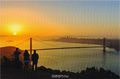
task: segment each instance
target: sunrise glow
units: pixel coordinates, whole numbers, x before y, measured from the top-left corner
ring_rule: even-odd
[[[118,38],[119,30],[118,23],[119,25],[118,17],[119,19],[119,14],[118,10],[119,6],[118,2],[105,2],[103,1],[99,2],[93,1],[89,3],[90,2],[77,2],[75,1],[74,3],[68,2],[67,1],[64,5],[64,1],[60,1],[62,2],[49,3],[43,2],[44,3],[39,3],[39,6],[36,2],[32,4],[28,2],[29,3],[20,2],[22,3],[17,2],[9,3],[5,2],[2,8],[2,6],[1,5],[0,12],[0,23],[0,35],[23,35],[30,35],[35,36],[33,35],[44,36],[63,36],[67,35],[78,36],[100,37],[107,37],[114,38]]]
[[[9,26],[9,31],[10,31],[12,35],[16,35],[20,33],[22,31],[21,27],[23,27],[19,24],[15,23],[10,25]]]

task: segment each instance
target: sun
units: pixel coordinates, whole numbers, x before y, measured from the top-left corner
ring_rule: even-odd
[[[15,33],[14,31],[13,35],[17,35],[16,31]]]
[[[12,34],[12,35],[16,35],[20,33],[21,31],[21,27],[23,27],[19,24],[16,23],[12,24],[9,26],[9,29]]]

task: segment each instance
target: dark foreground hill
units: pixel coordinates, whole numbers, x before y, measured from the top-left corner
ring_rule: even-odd
[[[4,57],[4,59],[2,59],[1,68],[1,79],[119,79],[120,77],[112,72],[108,70],[104,70],[103,68],[98,69],[94,67],[90,68],[86,68],[86,70],[84,70],[78,73],[75,73],[67,71],[54,70],[47,68],[46,68],[43,66],[40,67],[35,71],[30,70],[25,72],[22,67],[23,66],[21,62],[18,62],[16,65],[16,62],[8,60],[8,59]]]

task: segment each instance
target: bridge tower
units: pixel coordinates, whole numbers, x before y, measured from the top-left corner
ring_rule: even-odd
[[[106,38],[103,38],[103,51],[105,54],[106,50]]]
[[[32,38],[30,38],[30,65],[31,63],[31,62],[32,58],[31,60],[32,54]]]

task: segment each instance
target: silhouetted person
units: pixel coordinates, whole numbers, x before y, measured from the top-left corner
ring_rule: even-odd
[[[29,59],[30,56],[27,50],[25,50],[24,53],[23,57],[24,55],[24,70],[27,71],[28,71],[29,67],[30,57]]]
[[[36,50],[34,50],[34,53],[32,55],[32,67],[34,71],[34,65],[35,67],[35,71],[37,69],[37,65],[39,57],[39,56],[36,52]]]
[[[14,53],[14,66],[17,68],[22,68],[22,64],[20,60],[19,59],[19,55],[21,54],[18,48],[17,47]]]
[[[20,61],[19,58],[20,53],[19,48],[16,48],[15,52],[14,53],[14,60],[16,61]]]

